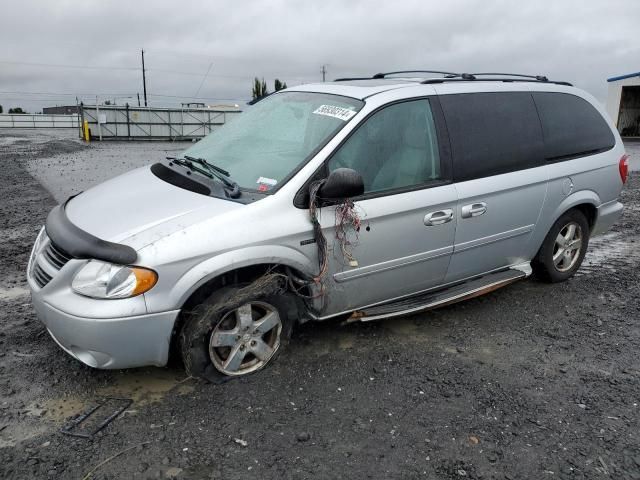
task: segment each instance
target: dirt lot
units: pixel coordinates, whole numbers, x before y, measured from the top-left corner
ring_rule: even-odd
[[[633,175],[624,192],[625,214],[611,233],[592,242],[583,270],[572,280],[556,286],[528,280],[471,301],[403,319],[345,326],[307,324],[297,330],[291,346],[274,365],[257,375],[217,386],[186,380],[180,368],[94,371],[63,353],[34,316],[23,276],[31,245],[50,208],[58,201],[98,180],[184,147],[176,144],[106,144],[83,146],[70,135],[0,131],[0,410],[0,478],[50,478],[81,479],[94,470],[92,478],[264,478],[447,478],[522,479],[640,478],[640,270],[640,174]],[[134,399],[128,410],[92,440],[74,439],[57,432],[64,422],[107,394]],[[50,194],[27,170],[49,187]]]

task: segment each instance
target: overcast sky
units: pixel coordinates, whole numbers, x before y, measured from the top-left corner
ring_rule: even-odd
[[[146,49],[147,89],[151,105],[176,105],[183,101],[201,101],[208,104],[239,103],[250,98],[252,77],[265,77],[271,90],[275,76],[291,85],[321,81],[321,65],[327,65],[327,80],[346,75],[367,75],[382,71],[416,68],[459,71],[500,71],[539,74],[571,82],[606,101],[606,77],[640,71],[640,0],[520,1],[492,0],[298,1],[288,0],[224,1],[2,0],[0,19],[0,103],[6,109],[18,105],[35,112],[48,105],[75,104],[76,95],[93,104],[96,95],[123,103],[138,103],[134,95],[142,90],[140,48]]]

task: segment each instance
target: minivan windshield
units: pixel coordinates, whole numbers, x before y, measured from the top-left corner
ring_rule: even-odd
[[[281,92],[259,101],[225,125],[186,150],[183,155],[207,160],[216,166],[229,172],[231,178],[243,189],[267,192],[275,190],[282,184],[312,155],[337,133],[364,105],[362,101],[352,98],[327,94],[303,92]]]

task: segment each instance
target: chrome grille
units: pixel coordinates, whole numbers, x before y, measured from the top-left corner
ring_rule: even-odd
[[[50,240],[48,244],[45,248],[42,253],[50,263],[54,266],[59,270],[71,259],[71,257],[53,244]]]
[[[39,264],[35,264],[35,265],[32,271],[32,275],[37,285],[41,288],[48,284],[52,277],[43,270]]]
[[[31,267],[30,275],[36,285],[41,288],[47,285],[57,273],[72,257],[63,250],[52,243],[50,239],[43,232],[43,237],[38,250],[35,254]]]

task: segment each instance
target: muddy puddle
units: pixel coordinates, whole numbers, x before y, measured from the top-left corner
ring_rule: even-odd
[[[611,273],[616,271],[623,267],[640,264],[640,244],[627,237],[623,237],[620,233],[615,232],[596,237],[590,240],[588,250],[581,267],[575,275],[596,274],[603,271]]]
[[[130,399],[134,402],[124,413],[130,415],[137,414],[139,408],[155,403],[162,402],[169,394],[182,395],[187,395],[195,390],[194,380],[186,377],[183,372],[161,369],[146,369],[139,371],[129,371],[115,373],[108,386],[97,388],[93,395],[85,397],[77,396],[68,396],[50,399],[42,403],[42,416],[57,423],[63,423],[70,417],[85,411],[102,398],[111,397]]]

